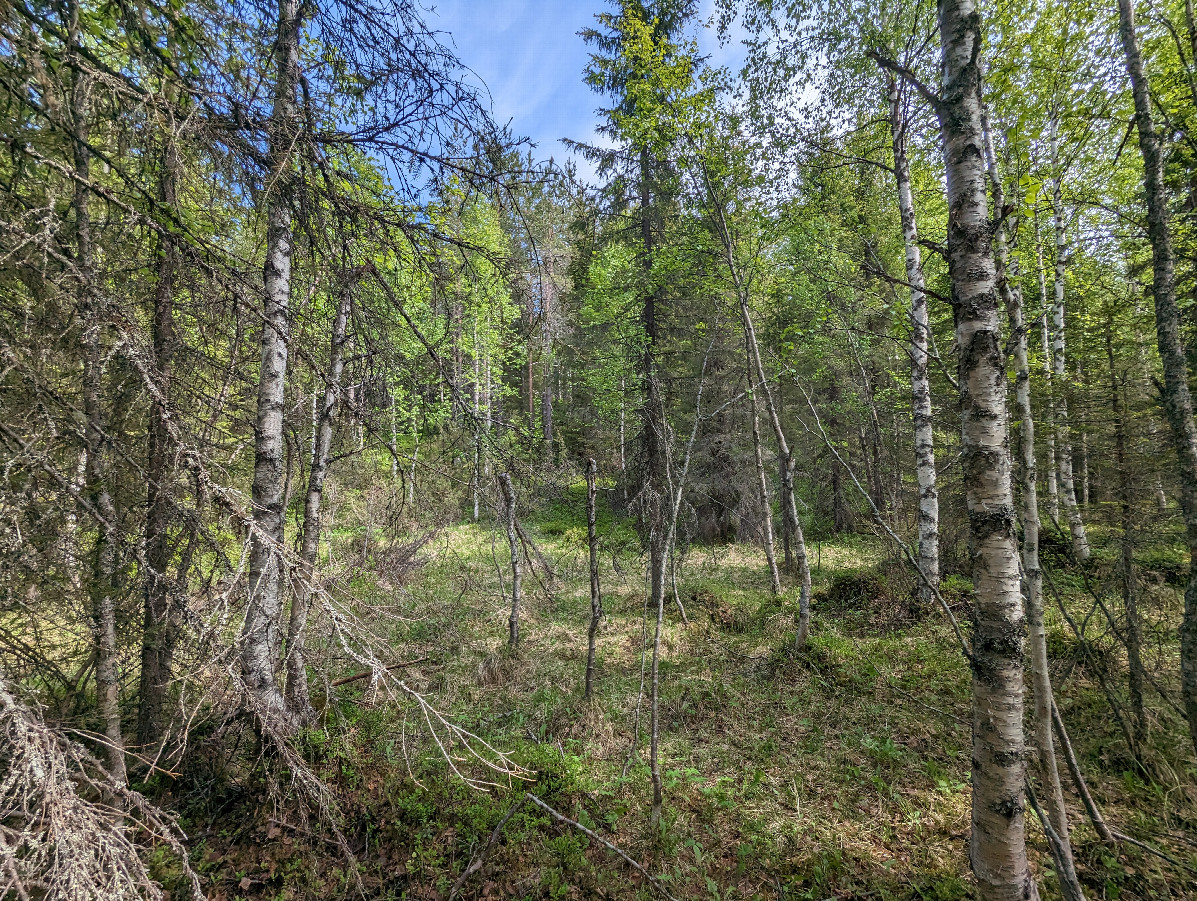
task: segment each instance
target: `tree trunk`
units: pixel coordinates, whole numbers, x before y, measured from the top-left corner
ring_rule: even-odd
[[[1147,724],[1143,699],[1145,672],[1142,660],[1142,633],[1141,620],[1137,607],[1137,593],[1133,551],[1134,545],[1134,493],[1127,452],[1127,418],[1122,387],[1119,383],[1113,346],[1113,314],[1106,323],[1106,347],[1110,381],[1110,391],[1115,431],[1115,463],[1118,474],[1118,489],[1121,524],[1120,550],[1122,591],[1126,620],[1126,645],[1128,660],[1128,687],[1133,719],[1133,732],[1136,745],[1143,748],[1147,735]]]
[[[298,48],[301,23],[298,0],[279,0],[278,34],[275,53],[277,66],[268,179],[267,234],[264,273],[265,294],[255,432],[255,462],[252,492],[253,516],[249,556],[249,601],[241,636],[241,660],[246,686],[261,717],[276,720],[274,727],[286,728],[286,706],[276,678],[276,662],[279,658],[285,535],[284,482],[284,400],[288,351],[288,314],[292,259],[291,152],[296,115],[295,92],[298,75]]]
[[[795,649],[802,650],[805,646],[809,631],[811,580],[808,557],[803,532],[797,511],[794,483],[795,462],[791,448],[786,439],[776,404],[765,373],[746,293],[740,289],[739,303],[742,320],[754,373],[759,383],[758,388],[765,395],[767,409],[778,447],[781,466],[782,502],[787,535],[791,536],[794,560],[800,580],[798,627],[795,638]]]
[[[542,283],[542,307],[541,311],[543,354],[543,379],[541,409],[542,437],[546,459],[551,461],[555,458],[553,406],[554,364],[552,341],[552,317],[555,304],[555,284],[551,257],[547,257],[545,263],[545,271]]]
[[[924,578],[919,580],[921,601],[929,606],[935,602],[933,587],[939,583],[938,522],[939,518],[931,397],[928,373],[929,318],[915,212],[906,149],[907,120],[903,93],[896,78],[889,76],[890,120],[899,205],[905,249],[906,276],[910,286],[912,335],[910,353],[915,462],[919,494],[918,520],[919,562]]]
[[[304,653],[307,616],[309,611],[321,530],[321,514],[324,482],[328,472],[335,420],[340,396],[351,296],[348,286],[342,286],[331,335],[329,364],[325,380],[325,392],[317,423],[316,440],[311,461],[305,502],[301,546],[301,565],[303,569],[292,602],[287,636],[286,671],[286,699],[289,709],[302,720],[310,719],[311,712]]]
[[[668,452],[664,402],[656,370],[657,343],[659,339],[657,315],[657,295],[652,272],[655,241],[652,218],[650,181],[650,157],[647,149],[641,149],[639,156],[639,187],[641,240],[644,251],[644,274],[646,289],[641,323],[646,337],[641,366],[644,394],[642,416],[646,463],[646,482],[643,492],[649,530],[649,559],[650,603],[656,614],[651,670],[650,716],[651,720],[650,765],[653,788],[652,824],[659,820],[663,803],[663,782],[660,771],[658,754],[659,670],[660,637],[663,626],[666,568],[669,543],[666,525],[666,500],[668,493]]]
[[[389,387],[390,401],[389,405],[391,440],[391,459],[390,463],[392,483],[394,488],[398,488],[399,484],[398,473],[398,432],[397,415],[394,386],[392,383]],[[314,456],[315,443],[313,439],[312,445]]]
[[[157,279],[152,320],[152,335],[157,394],[150,399],[147,463],[147,507],[145,533],[147,576],[145,584],[137,736],[138,745],[148,748],[159,740],[163,727],[163,709],[169,685],[178,624],[172,609],[172,595],[178,588],[168,574],[174,549],[171,537],[174,468],[178,450],[170,422],[170,405],[175,346],[174,296],[178,265],[178,250],[174,235],[167,230],[160,237]],[[175,210],[177,202],[176,190],[179,162],[177,149],[172,137],[168,136],[162,154],[159,182],[159,200],[166,209]]]
[[[628,489],[626,477],[626,380],[621,377],[620,382],[619,436],[619,456],[620,478],[624,503],[628,501]]]
[[[480,517],[481,499],[481,461],[482,451],[480,379],[481,375],[481,364],[478,351],[478,336],[477,319],[475,314],[472,323],[472,345],[473,379],[471,391],[473,420],[471,426],[473,433],[473,463],[471,479],[472,507],[472,521],[477,523]]]
[[[1049,318],[1050,312],[1042,247],[1036,214],[1034,218],[1035,242],[1041,313],[1040,322],[1046,401],[1046,453],[1047,471],[1045,482],[1048,494],[1048,513],[1054,525],[1059,525],[1059,494],[1056,447],[1055,389],[1052,376],[1052,369]]]
[[[840,457],[848,455],[846,448],[842,454],[833,454],[830,464],[831,475],[832,513],[833,532],[839,534],[853,530],[852,513],[845,488],[844,467]],[[830,440],[834,440],[840,434],[841,424],[839,413],[840,389],[833,373],[828,380],[827,428]]]
[[[415,511],[414,507],[415,497],[416,471],[417,467],[420,436],[418,413],[416,405],[420,397],[416,395],[413,399],[411,418],[411,428],[413,439],[413,449],[409,472],[407,491],[408,506],[412,508],[414,516]]]
[[[761,499],[763,519],[764,545],[771,581],[771,589],[774,595],[780,594],[781,588],[780,576],[776,556],[771,498],[768,489],[768,482],[763,460],[761,436],[759,422],[759,410],[756,396],[754,391],[751,395],[752,407],[752,426],[755,460]]]
[[[1085,526],[1078,506],[1073,467],[1072,441],[1069,422],[1065,330],[1065,283],[1067,248],[1061,189],[1061,178],[1059,171],[1057,138],[1058,120],[1054,118],[1051,124],[1050,141],[1053,164],[1058,169],[1053,187],[1053,216],[1055,236],[1054,281],[1054,302],[1052,308],[1052,357],[1055,410],[1054,420],[1056,445],[1059,458],[1059,492],[1071,535],[1073,552],[1078,560],[1085,561],[1091,555]]]
[[[106,428],[103,406],[103,374],[105,354],[101,338],[104,317],[97,294],[90,203],[90,154],[89,150],[91,78],[77,69],[71,88],[70,110],[73,132],[75,186],[73,198],[76,232],[76,274],[79,281],[83,360],[82,392],[85,423],[85,487],[91,506],[98,513],[89,594],[94,636],[97,703],[104,726],[107,765],[113,780],[122,785],[127,781],[119,697],[116,620],[118,535],[116,507],[108,485],[109,474],[105,462]],[[78,3],[70,4],[70,53],[77,53],[80,30]]]
[[[761,434],[759,423],[759,403],[755,389],[750,391],[752,431],[756,471],[759,486],[764,524],[764,545],[771,581],[771,589],[774,595],[780,594],[781,585],[775,550],[772,507],[768,489],[768,481],[763,459]],[[750,383],[753,376],[751,366],[751,355],[749,351],[749,375]]]
[[[1171,240],[1163,157],[1153,123],[1148,83],[1143,69],[1135,27],[1132,0],[1119,0],[1120,30],[1131,83],[1141,152],[1144,161],[1146,202],[1153,263],[1153,284],[1157,329],[1157,341],[1164,372],[1164,404],[1178,460],[1182,508],[1190,557],[1190,574],[1185,593],[1185,607],[1180,632],[1180,658],[1182,694],[1194,747],[1197,751],[1197,426],[1194,422],[1185,349],[1182,342],[1175,284],[1175,263]]]
[[[499,477],[505,504],[506,530],[509,546],[512,575],[512,600],[509,618],[509,647],[514,648],[518,645],[520,637],[519,628],[519,613],[521,598],[521,582],[522,572],[516,521],[516,499],[510,473],[503,472]]]
[[[962,427],[961,458],[969,521],[976,603],[972,664],[973,715],[971,864],[984,901],[1025,901],[1039,897],[1028,867],[1025,843],[1023,705],[1023,628],[1014,504],[1011,486],[1004,360],[998,318],[995,265],[991,245],[993,227],[989,218],[981,121],[980,14],[973,0],[941,0],[938,8],[943,67],[943,97],[940,110],[948,202],[948,261],[956,323]]]
[[[596,523],[597,467],[596,461],[592,458],[587,461],[587,517],[591,608],[591,619],[588,631],[588,648],[585,678],[585,697],[588,701],[592,695],[593,680],[595,668],[596,642],[600,623],[603,613],[599,580],[598,559],[598,544]]]
[[[1010,335],[1014,345],[1015,386],[1015,413],[1020,425],[1019,446],[1021,461],[1016,468],[1021,500],[1020,517],[1023,529],[1022,559],[1024,579],[1024,593],[1031,661],[1034,708],[1034,735],[1039,781],[1043,790],[1049,824],[1057,839],[1049,842],[1063,895],[1071,901],[1083,901],[1084,895],[1077,876],[1072,852],[1070,828],[1062,790],[1052,735],[1052,716],[1053,692],[1049,672],[1043,601],[1043,576],[1039,559],[1040,524],[1037,491],[1034,422],[1030,391],[1030,369],[1027,334],[1017,261],[1009,258],[1006,227],[999,225],[993,243],[998,290],[1007,311]],[[993,208],[1000,210],[1006,205],[986,109],[981,107],[987,169],[993,194]]]

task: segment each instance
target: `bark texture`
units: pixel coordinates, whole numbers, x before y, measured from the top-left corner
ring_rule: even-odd
[[[916,474],[919,489],[918,526],[918,549],[919,565],[925,578],[919,580],[921,600],[927,605],[935,603],[934,588],[939,583],[939,511],[934,448],[931,395],[928,373],[929,316],[906,146],[907,119],[904,94],[897,79],[890,75],[889,83],[890,117],[895,172],[905,251],[906,276],[910,287],[911,310],[910,314],[911,328],[910,362]]]
[[[1046,399],[1045,419],[1046,423],[1045,458],[1047,466],[1045,481],[1048,497],[1048,512],[1053,524],[1059,524],[1059,482],[1057,468],[1055,411],[1053,373],[1051,360],[1050,311],[1041,241],[1036,218],[1035,225],[1035,237],[1037,272],[1041,308],[1040,323],[1041,348]]]
[[[272,116],[266,253],[264,267],[264,303],[255,430],[255,461],[252,491],[253,516],[249,557],[249,601],[241,636],[241,664],[246,685],[260,716],[285,722],[285,702],[277,681],[276,664],[280,653],[285,531],[285,476],[284,397],[288,357],[288,319],[293,242],[291,205],[291,149],[297,114],[295,96],[298,77],[299,7],[297,0],[280,0],[276,50],[276,80]]]
[[[1132,0],[1119,0],[1120,30],[1133,97],[1140,148],[1144,163],[1148,232],[1152,247],[1153,283],[1158,348],[1164,371],[1164,404],[1177,456],[1181,506],[1190,556],[1190,573],[1185,593],[1184,615],[1180,629],[1180,659],[1182,696],[1194,747],[1197,751],[1197,426],[1194,422],[1186,356],[1180,328],[1180,316],[1176,298],[1175,261],[1171,240],[1163,157],[1153,121],[1149,87],[1144,71],[1137,37]]]
[[[150,400],[147,461],[147,503],[145,542],[148,571],[145,585],[137,734],[137,743],[144,747],[157,743],[163,728],[163,710],[172,675],[172,662],[179,624],[172,608],[172,596],[178,588],[170,573],[174,547],[171,532],[174,500],[172,486],[178,450],[169,414],[175,349],[174,301],[179,260],[176,239],[169,231],[160,236],[159,259],[152,320],[153,361],[156,390]],[[168,211],[176,208],[177,200],[178,152],[173,140],[168,137],[162,156],[158,199]]]
[[[89,191],[90,167],[89,139],[91,78],[78,69],[71,87],[70,110],[74,140],[74,171],[77,178],[72,199],[75,216],[75,265],[79,288],[83,360],[82,390],[85,448],[84,481],[86,494],[94,511],[98,514],[89,588],[95,658],[97,704],[104,727],[107,767],[113,779],[122,785],[127,781],[119,697],[116,618],[119,536],[116,507],[110,489],[106,458],[106,424],[103,403],[103,379],[105,351],[101,335],[104,316],[97,293]],[[79,6],[71,3],[70,38],[73,53],[79,41]]]
[[[995,266],[991,244],[993,229],[988,210],[982,126],[980,13],[973,0],[941,0],[938,11],[942,54],[942,96],[938,110],[942,129],[948,204],[948,261],[956,323],[962,427],[962,466],[969,522],[976,602],[972,666],[973,719],[971,865],[985,901],[1021,901],[1039,896],[1028,867],[1025,842],[1023,707],[1023,621],[1008,442],[1004,355],[1001,348]]]
[[[1034,424],[1030,392],[1030,369],[1027,334],[1017,264],[1009,255],[1005,224],[997,227],[993,245],[999,295],[1006,307],[1014,354],[1015,382],[1015,412],[1019,425],[1019,464],[1016,468],[1021,504],[1019,515],[1023,529],[1022,560],[1025,609],[1028,624],[1034,707],[1034,737],[1038,775],[1047,809],[1050,848],[1057,868],[1057,876],[1064,896],[1072,901],[1083,901],[1084,895],[1076,874],[1067,815],[1052,736],[1051,710],[1053,698],[1048,661],[1043,600],[1043,576],[1039,559],[1040,524],[1037,493]],[[1005,207],[1004,192],[987,115],[982,106],[986,162],[996,210]]]

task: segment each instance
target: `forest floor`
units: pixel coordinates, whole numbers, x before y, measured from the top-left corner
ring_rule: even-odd
[[[260,783],[243,774],[210,785],[204,801],[184,812],[184,826],[201,837],[195,853],[213,899],[364,897],[444,899],[509,810],[528,790],[637,859],[676,899],[952,899],[973,897],[969,865],[970,674],[944,615],[911,607],[911,578],[878,541],[850,535],[810,546],[815,590],[809,651],[791,653],[797,591],[771,597],[762,553],[747,545],[691,548],[677,578],[690,623],[684,625],[670,596],[662,642],[660,721],[665,816],[651,829],[647,683],[641,693],[646,634],[643,558],[631,527],[601,510],[603,618],[593,702],[582,700],[589,607],[582,488],[525,524],[557,577],[526,575],[519,648],[506,650],[510,579],[505,535],[490,524],[447,527],[421,551],[421,564],[401,577],[358,571],[350,581],[354,595],[396,611],[386,627],[404,678],[449,717],[506,752],[533,775],[485,794],[462,785],[421,731],[418,712],[387,700],[367,678],[342,686],[307,739],[312,766],[341,798],[339,820],[361,878],[356,884],[328,829],[266,799]],[[1080,664],[1059,612],[1051,610],[1048,635],[1057,679],[1068,675],[1059,702],[1094,793],[1112,827],[1160,848],[1174,863],[1125,844],[1115,851],[1099,842],[1070,786],[1066,786],[1080,876],[1091,899],[1197,897],[1197,772],[1175,716],[1156,718],[1152,779],[1137,775],[1097,680]],[[461,898],[664,898],[659,890],[602,845],[525,802],[506,823],[482,867],[461,885]],[[1059,897],[1041,827],[1028,811],[1029,844],[1044,897]],[[1082,616],[1089,610],[1078,578],[1060,569],[1053,581]],[[945,595],[964,619],[969,583],[956,575],[945,580]]]

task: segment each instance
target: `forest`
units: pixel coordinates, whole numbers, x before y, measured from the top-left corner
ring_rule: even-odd
[[[1016,900],[1197,898],[1197,262],[1197,21],[1192,0],[715,0],[594,0],[582,69],[600,127],[553,150],[520,135],[424,0],[4,0],[0,13],[0,894],[12,901],[398,899]],[[744,64],[718,66],[699,46],[736,46]]]

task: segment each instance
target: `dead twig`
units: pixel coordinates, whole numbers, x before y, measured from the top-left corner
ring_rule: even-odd
[[[372,668],[352,675],[335,680],[331,684],[332,687],[338,687],[368,678],[380,671]],[[383,672],[387,672],[412,666],[429,661],[431,657],[423,657],[415,660],[397,663],[386,666]]]
[[[496,826],[487,842],[454,884],[450,890],[448,897],[449,901],[453,901],[468,878],[483,867],[493,847],[496,843],[503,829],[513,816],[523,805],[529,796],[525,795],[512,805]]]
[[[625,861],[647,878],[650,882],[663,896],[671,901],[679,901],[668,892],[661,881],[652,875],[642,866],[621,849],[578,822],[567,817],[560,813],[536,796],[527,792],[524,796],[561,823],[574,827],[592,839],[600,843]]]

